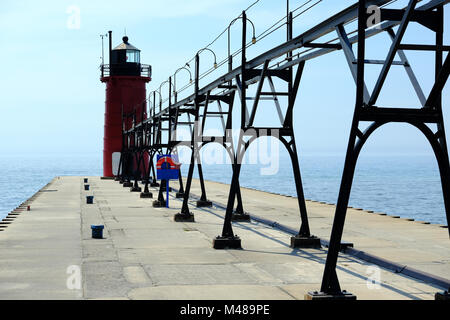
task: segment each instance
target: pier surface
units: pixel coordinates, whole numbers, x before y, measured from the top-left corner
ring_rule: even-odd
[[[0,299],[255,299],[303,299],[306,292],[320,289],[327,249],[293,249],[289,247],[291,234],[255,220],[249,223],[233,223],[234,232],[242,239],[243,250],[216,250],[212,248],[212,239],[221,233],[229,186],[207,181],[208,198],[213,202],[213,208],[195,208],[193,198],[191,205],[196,223],[173,222],[173,215],[179,212],[182,202],[171,193],[170,208],[152,208],[153,199],[139,199],[139,193],[133,193],[114,180],[102,180],[98,177],[89,177],[90,191],[84,191],[83,177],[56,177],[30,201],[31,211],[17,209],[0,227]],[[425,272],[442,279],[450,279],[450,243],[447,229],[440,226],[382,215],[352,208],[348,210],[344,241],[353,243],[355,249],[383,258],[403,266]],[[342,288],[356,295],[360,299],[433,299],[435,293],[445,289],[435,284],[382,268],[348,253],[340,253],[337,272]],[[254,215],[295,229],[299,228],[298,204],[295,198],[242,188],[245,211]],[[308,201],[307,205],[312,233],[324,240],[329,239],[335,209],[333,205]],[[92,239],[91,224],[104,224],[103,239]],[[200,195],[199,184],[195,180],[192,187],[192,195]],[[86,204],[86,195],[94,195],[94,204]],[[380,278],[379,286],[369,280]],[[155,198],[158,190],[151,188]]]

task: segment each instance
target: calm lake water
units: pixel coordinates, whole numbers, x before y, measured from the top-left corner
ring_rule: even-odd
[[[435,160],[432,155],[398,155],[374,156],[362,155],[358,163],[349,205],[370,210],[447,225],[438,168]],[[71,175],[80,176],[98,176],[102,174],[102,162],[101,153],[96,154],[56,155],[0,155],[0,215],[4,216],[46,184],[55,176]],[[345,155],[302,155],[300,162],[305,195],[307,199],[336,203],[339,189]],[[295,184],[289,159],[285,154],[280,156],[278,173],[271,175],[261,175],[261,170],[268,165],[246,164],[241,171],[241,185],[265,191],[295,196]],[[218,165],[204,164],[204,179],[227,183],[231,182],[231,169],[229,165]],[[183,165],[184,177],[187,173],[188,165]]]

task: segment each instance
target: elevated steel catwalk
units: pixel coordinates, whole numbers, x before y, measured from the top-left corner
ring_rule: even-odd
[[[442,92],[450,73],[450,53],[444,58],[444,52],[449,51],[450,47],[443,42],[444,26],[444,8],[450,0],[432,0],[426,1],[410,0],[404,9],[389,9],[390,0],[361,0],[307,31],[295,37],[292,32],[293,18],[291,12],[287,17],[287,41],[248,61],[246,56],[247,42],[246,33],[247,19],[246,12],[242,12],[242,45],[240,51],[241,65],[232,69],[230,56],[228,72],[200,89],[199,82],[199,52],[195,57],[195,71],[194,94],[172,104],[172,78],[169,78],[169,106],[163,109],[161,102],[157,113],[154,93],[150,116],[141,123],[136,123],[137,115],[124,115],[123,146],[119,179],[131,187],[131,179],[135,179],[133,189],[138,187],[137,180],[142,179],[145,183],[147,193],[152,168],[154,180],[153,156],[157,153],[176,153],[179,146],[187,146],[192,150],[190,167],[185,190],[180,179],[183,202],[182,212],[175,216],[175,221],[195,221],[188,207],[189,194],[194,167],[197,162],[202,190],[201,200],[208,205],[199,156],[200,149],[208,143],[219,142],[227,151],[232,161],[233,173],[222,232],[212,243],[216,249],[241,247],[241,240],[233,231],[231,221],[235,219],[248,220],[249,216],[244,211],[240,193],[239,178],[242,160],[251,143],[258,138],[267,136],[278,138],[286,148],[291,159],[299,208],[301,225],[297,236],[291,238],[291,247],[314,248],[320,246],[320,240],[311,234],[305,202],[293,126],[293,111],[306,62],[336,51],[342,51],[356,85],[356,101],[344,168],[321,290],[307,295],[311,299],[356,298],[340,288],[336,272],[336,267],[345,221],[346,212],[358,156],[364,144],[375,130],[390,122],[408,123],[422,132],[430,143],[437,159],[440,172],[447,222],[450,222],[450,171],[442,109]],[[403,67],[421,104],[413,108],[399,108],[394,105],[382,106],[376,103],[392,65]],[[419,75],[415,74],[405,54],[407,50],[434,52],[435,82],[427,97],[420,85]],[[385,60],[372,60],[366,57],[366,39],[386,32],[391,40]],[[271,127],[259,127],[254,125],[256,115],[260,113],[259,102],[265,98],[273,100],[278,116]],[[403,37],[411,23],[416,23],[435,34],[434,43],[402,43]],[[365,68],[366,64],[381,64],[382,68],[372,92],[368,91],[365,80]],[[213,137],[204,135],[205,119],[219,116],[224,130],[220,135]],[[240,135],[236,146],[230,138],[233,110],[240,107]],[[176,141],[176,127],[182,125],[190,126],[191,139],[187,141]],[[368,6],[377,6],[381,22],[375,27],[368,24]],[[353,22],[357,22],[356,36],[350,37],[344,27]],[[145,166],[141,172],[131,172],[129,168],[136,164]],[[160,188],[157,205],[163,204],[163,183]],[[256,92],[252,96],[246,91],[250,85],[256,85]],[[150,164],[143,163],[145,153],[150,154]],[[219,108],[216,112],[209,109],[212,103],[217,103]],[[279,97],[286,97],[284,113]],[[356,43],[359,47],[355,55],[352,45]],[[361,123],[370,124],[364,129],[359,128]],[[264,84],[269,84],[269,91],[264,91]],[[336,35],[335,40],[329,40],[329,35]],[[240,103],[234,106],[235,95]],[[436,126],[435,131],[429,126]],[[234,207],[237,198],[236,212]]]
[[[246,69],[254,69],[261,65],[267,60],[271,61],[297,49],[304,48],[318,47],[318,49],[286,63],[278,67],[278,70],[297,65],[301,62],[317,58],[321,56],[342,49],[339,43],[330,44],[326,43],[320,44],[313,44],[312,42],[336,31],[336,27],[340,25],[344,25],[353,21],[358,18],[358,2],[350,7],[323,22],[315,27],[292,39],[252,59],[245,64]],[[236,68],[213,81],[199,90],[198,95],[204,95],[209,91],[216,89],[230,81],[234,80],[237,76],[241,75],[242,68],[240,66]],[[401,21],[389,21],[382,23],[379,29],[371,29],[366,32],[366,38],[369,38],[386,30],[399,25]],[[170,108],[178,108],[193,102],[195,98],[195,93],[185,98],[155,114],[156,117],[167,114]],[[443,5],[449,4],[450,0],[433,0],[417,8],[416,11],[428,11],[433,10]],[[379,6],[387,4],[393,0],[368,0],[366,6],[374,5]],[[349,38],[350,44],[358,43],[358,36]],[[449,50],[449,45],[444,49]],[[152,121],[150,118],[145,121]],[[192,106],[187,108],[194,108]]]

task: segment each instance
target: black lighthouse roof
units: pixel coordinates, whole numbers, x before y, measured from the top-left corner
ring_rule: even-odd
[[[129,43],[128,40],[129,38],[126,36],[125,35],[122,39],[123,41],[124,42],[114,48],[113,50],[131,50],[140,51],[140,50]]]

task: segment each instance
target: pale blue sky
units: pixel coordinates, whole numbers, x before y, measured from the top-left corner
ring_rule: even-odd
[[[2,0],[0,6],[0,26],[2,33],[0,56],[2,75],[0,79],[1,112],[0,147],[2,153],[20,153],[24,152],[43,153],[102,153],[105,89],[105,85],[99,81],[101,46],[100,34],[112,29],[114,46],[120,43],[125,28],[132,44],[142,50],[141,62],[153,65],[153,80],[147,88],[153,90],[220,33],[234,17],[254,1],[244,0],[98,1],[18,1]],[[308,153],[345,153],[354,103],[355,85],[341,51],[307,64],[295,110],[295,128],[299,150]],[[392,124],[375,133],[363,152],[370,153],[427,153],[432,151],[417,130],[401,124]],[[380,98],[391,106],[418,106],[417,101],[403,69],[394,67]],[[248,12],[248,17],[255,23],[257,35],[285,14],[285,1],[262,0]],[[356,1],[325,0],[295,22],[294,36]],[[433,66],[427,54],[408,53],[411,62],[427,94],[431,87]],[[250,57],[283,41],[286,32],[282,29],[249,50]],[[80,29],[69,29],[67,9],[73,5],[80,9]],[[375,54],[367,58],[382,59],[386,54],[386,42],[380,39],[367,44]],[[414,27],[406,36],[409,42],[431,37],[423,28]],[[214,46],[219,61],[226,57],[226,37],[222,37]],[[450,91],[448,84],[444,93],[444,107],[446,126],[450,126],[449,118]],[[239,46],[240,23],[232,28],[233,50]],[[177,77],[178,88],[188,81],[186,75],[180,72]],[[212,64],[211,58],[205,52],[201,59],[205,66]],[[375,69],[368,69],[368,79],[375,79]],[[273,116],[268,112],[260,119],[267,122]],[[291,9],[305,1],[291,0]],[[217,70],[210,79],[220,77],[221,71]],[[447,32],[445,39],[448,45],[450,38]]]

